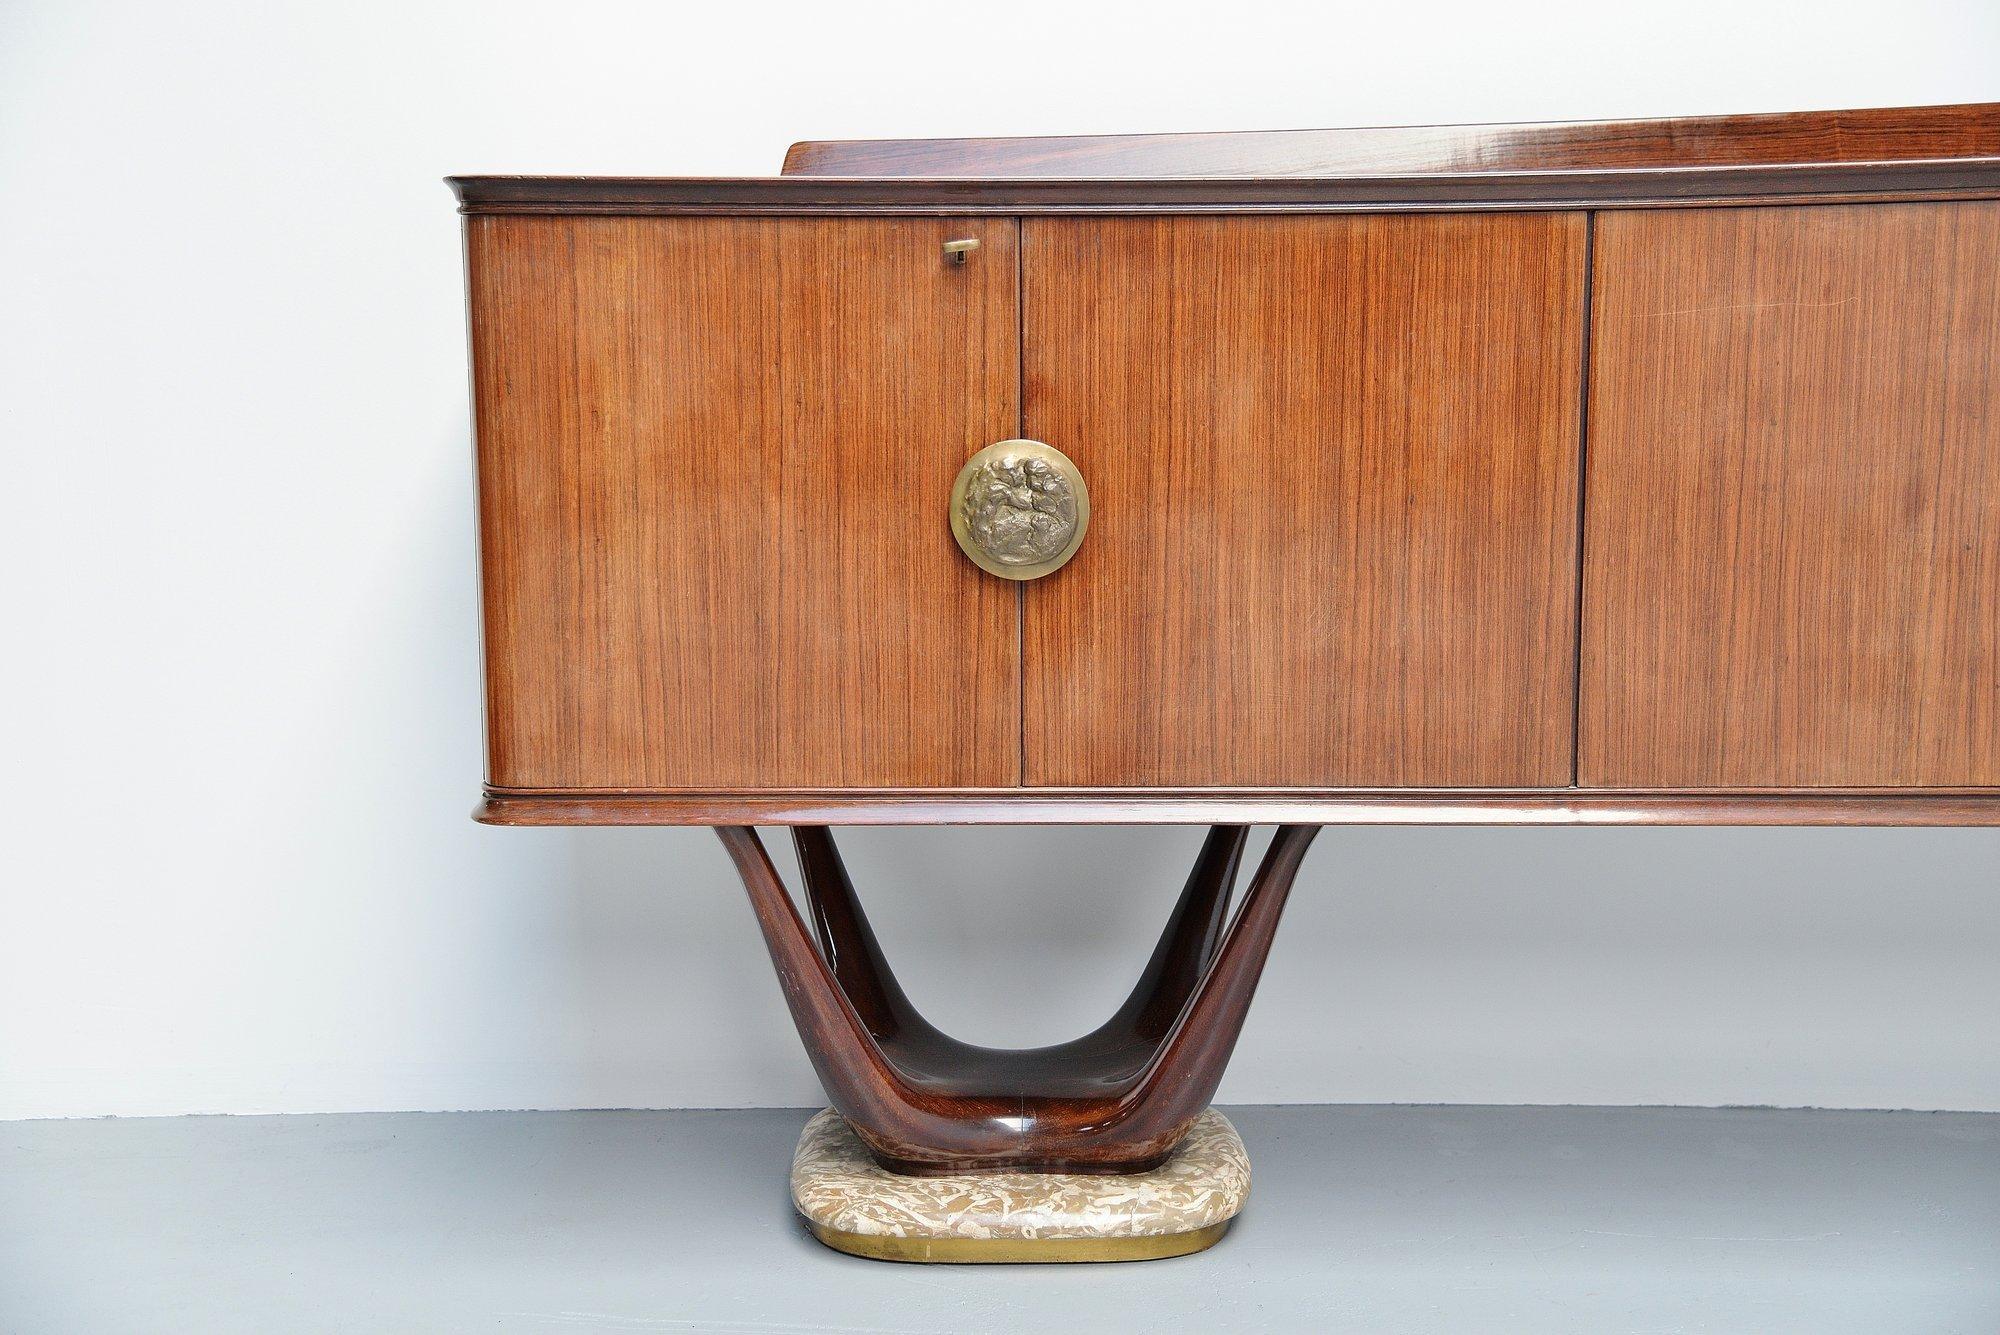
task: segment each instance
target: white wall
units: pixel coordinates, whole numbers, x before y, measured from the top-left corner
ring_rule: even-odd
[[[0,651],[0,1116],[813,1102],[817,1092],[718,844],[703,831],[502,831],[468,821],[480,774],[470,490],[457,220],[440,177],[451,171],[764,173],[795,137],[1225,128],[1692,113],[1968,100],[2000,96],[2000,13],[1990,0],[1687,0],[1670,6],[1310,5],[761,5],[10,3],[0,8],[0,548],[8,642]],[[2000,831],[1330,831],[1313,854],[1224,1099],[1828,1104],[2000,1109]],[[1196,844],[1193,832],[862,832],[851,839],[854,868],[914,995],[950,1028],[994,1042],[1050,1041],[1099,1018],[1134,971]]]

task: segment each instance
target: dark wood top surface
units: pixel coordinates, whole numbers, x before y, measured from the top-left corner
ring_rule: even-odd
[[[448,179],[468,213],[869,213],[892,214],[1231,212],[1303,212],[1416,209],[1512,209],[2000,197],[2000,103],[1946,106],[1660,120],[1057,138],[809,142],[793,145],[781,178],[462,176]]]
[[[1028,138],[806,141],[793,145],[785,160],[784,174],[809,176],[1006,178],[1291,177],[1319,178],[1818,164],[2000,157],[2000,103],[1916,107],[1661,119]]]

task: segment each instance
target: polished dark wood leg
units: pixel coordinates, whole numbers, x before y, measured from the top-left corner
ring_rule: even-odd
[[[1047,1060],[1109,1059],[1122,1054],[1136,1071],[1159,1044],[1196,987],[1221,938],[1249,827],[1222,826],[1212,829],[1150,959],[1127,999],[1108,1021],[1087,1036],[1040,1051]],[[822,950],[839,986],[886,1054],[903,1065],[932,1065],[935,1058],[992,1050],[970,1048],[941,1033],[918,1013],[896,981],[869,924],[827,827],[803,826],[792,829],[808,906]]]
[[[1223,927],[1248,831],[1239,825],[1213,828],[1157,945],[1129,998],[1107,1022],[1077,1040],[1044,1048],[1008,1051],[961,1043],[924,1021],[898,985],[867,920],[828,829],[802,826],[793,831],[818,950],[753,828],[724,826],[719,833],[743,880],[793,1017],[831,1101],[879,1162],[901,1173],[932,1174],[991,1169],[1101,1173],[1141,1172],[1164,1161],[1207,1105],[1234,1048],[1293,881],[1318,826],[1281,827],[1225,934]]]
[[[859,902],[829,830],[823,826],[799,826],[792,831],[807,902],[822,951],[839,986],[880,1048],[912,1055],[921,1051],[946,1052],[953,1042],[919,1015],[897,982]]]

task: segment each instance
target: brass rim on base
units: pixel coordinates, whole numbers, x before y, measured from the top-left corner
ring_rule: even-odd
[[[835,1250],[870,1259],[914,1263],[1011,1264],[1142,1261],[1189,1255],[1209,1248],[1221,1239],[1234,1219],[1185,1232],[1150,1235],[1098,1237],[1019,1238],[905,1237],[856,1233],[824,1227],[808,1219],[807,1226],[817,1239]]]

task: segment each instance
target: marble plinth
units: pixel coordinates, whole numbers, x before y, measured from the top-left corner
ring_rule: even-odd
[[[1251,1172],[1242,1140],[1228,1120],[1213,1108],[1204,1112],[1171,1158],[1151,1172],[1128,1175],[990,1172],[934,1177],[904,1176],[878,1166],[845,1122],[829,1108],[809,1120],[798,1144],[791,1177],[793,1202],[819,1240],[839,1250],[878,1259],[965,1263],[1141,1260],[1188,1254],[1217,1242],[1248,1197]]]

